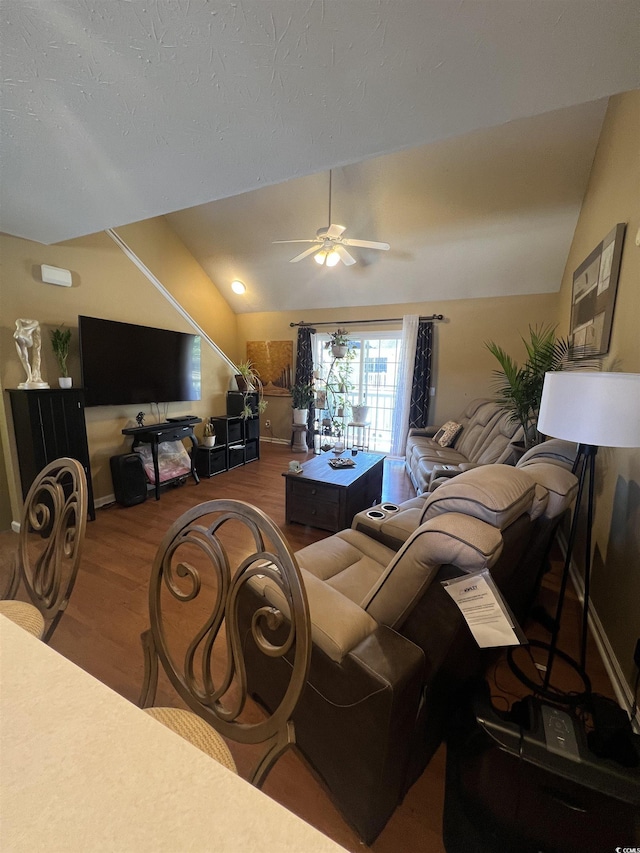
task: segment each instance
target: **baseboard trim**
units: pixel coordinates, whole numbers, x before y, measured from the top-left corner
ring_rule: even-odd
[[[115,494],[111,494],[94,500],[94,504],[95,508],[101,508],[105,506],[116,502]]]
[[[260,436],[260,442],[271,443],[283,445],[290,445],[292,441],[285,439],[281,438]]]
[[[633,692],[624,675],[622,669],[608,638],[593,602],[591,602],[589,609],[589,627],[604,666],[611,681],[616,698],[621,707],[631,716],[634,700]],[[579,601],[583,606],[584,600],[584,582],[572,558],[569,576]],[[566,539],[563,531],[558,532],[558,541],[562,554],[566,558]],[[632,721],[633,727],[636,733],[640,733],[640,708],[638,708]]]

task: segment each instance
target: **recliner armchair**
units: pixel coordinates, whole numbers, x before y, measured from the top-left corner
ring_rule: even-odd
[[[377,836],[412,782],[418,777],[446,733],[446,720],[468,681],[482,671],[483,658],[459,611],[439,582],[488,567],[500,589],[518,588],[518,569],[548,502],[548,492],[526,473],[498,464],[460,475],[443,489],[448,498],[431,517],[418,526],[397,551],[357,530],[345,530],[296,552],[310,605],[313,645],[308,683],[294,715],[298,747],[327,786],[338,808],[368,844]],[[245,630],[246,659],[257,698],[269,708],[278,700],[286,670],[284,661],[259,662],[251,647],[249,632]],[[251,594],[267,605],[286,608],[275,587],[266,580],[253,582]],[[240,617],[246,623],[252,608],[241,608]]]
[[[397,549],[419,525],[437,513],[451,508],[451,491],[448,485],[454,479],[464,490],[474,483],[483,483],[489,488],[495,472],[501,470],[502,465],[489,465],[450,470],[442,479],[433,483],[439,487],[397,505],[384,503],[359,512],[353,518],[352,527],[393,548]],[[576,453],[576,445],[562,440],[552,439],[532,448],[524,454],[515,467],[536,482],[554,498],[546,512],[548,518],[558,519],[573,501],[578,484],[571,472]],[[509,503],[510,495],[500,489],[492,499],[497,511],[501,502]],[[457,495],[457,487],[453,487],[453,496]]]

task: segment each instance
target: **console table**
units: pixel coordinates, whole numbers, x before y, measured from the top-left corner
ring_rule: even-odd
[[[194,424],[203,422],[200,418],[190,418],[186,419],[177,419],[147,426],[124,428],[122,434],[133,437],[132,451],[140,444],[149,444],[151,448],[155,477],[155,498],[159,501],[160,493],[160,475],[158,461],[158,446],[160,442],[182,441],[188,437],[191,441],[194,451],[191,455],[191,468],[190,472],[197,484],[199,479],[195,466],[195,453],[198,443],[193,431]]]

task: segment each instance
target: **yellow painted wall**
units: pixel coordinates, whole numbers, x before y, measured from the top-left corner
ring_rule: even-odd
[[[571,301],[573,272],[618,222],[627,223],[613,323],[610,350],[603,366],[605,370],[640,373],[640,249],[635,242],[640,226],[640,90],[613,97],[610,101],[563,279],[559,305],[561,323],[568,329]],[[594,559],[592,577],[592,599],[613,650],[630,685],[635,675],[633,652],[636,640],[640,637],[640,450],[601,448],[597,456],[597,465],[594,530]],[[579,556],[584,538],[578,534]]]
[[[0,350],[2,389],[15,388],[25,377],[15,349],[13,337],[15,318],[33,317],[42,323],[42,377],[55,388],[58,372],[49,341],[49,330],[63,323],[73,331],[69,370],[76,386],[80,385],[77,320],[79,314],[190,332],[192,327],[104,232],[51,246],[46,246],[17,238],[0,235],[0,252],[2,256]],[[236,341],[235,316],[210,280],[162,219],[132,225],[120,231],[163,284],[200,313],[195,318],[221,349],[233,351]],[[91,407],[85,411],[95,496],[97,501],[113,493],[109,464],[109,456],[129,451],[130,443],[120,432],[131,423],[142,406]],[[232,370],[211,348],[202,347],[203,396],[201,401],[171,404],[169,415],[193,413],[201,417],[225,412],[225,393],[232,382]],[[18,467],[8,395],[4,395],[7,424],[4,453],[7,464],[8,486],[13,519],[18,519],[21,500]],[[39,267],[43,263],[71,270],[73,286],[67,289],[42,283]],[[156,415],[150,412],[146,423],[155,421]]]
[[[435,323],[434,372],[432,381],[437,390],[430,415],[431,423],[439,424],[459,414],[471,399],[495,394],[492,373],[497,364],[484,345],[485,340],[494,339],[517,359],[524,359],[525,353],[521,338],[528,334],[528,324],[536,325],[552,323],[557,313],[558,294],[537,295],[438,302],[343,309],[334,311],[320,310],[300,312],[275,312],[238,315],[238,335],[241,358],[246,350],[246,342],[256,340],[293,340],[294,348],[298,329],[290,327],[290,323],[302,320],[312,323],[330,320],[341,321],[360,319],[399,318],[404,314],[432,315],[443,314],[446,320]],[[270,397],[266,416],[271,420],[273,438],[289,439],[291,432],[291,411],[290,398]],[[353,331],[374,330],[401,330],[402,321],[395,323],[356,325],[347,327]],[[337,326],[319,326],[317,331],[332,332]]]

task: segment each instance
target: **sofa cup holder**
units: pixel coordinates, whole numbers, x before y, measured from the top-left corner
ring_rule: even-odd
[[[367,517],[375,520],[384,519],[388,513],[375,509],[377,510],[370,510],[366,512]]]

